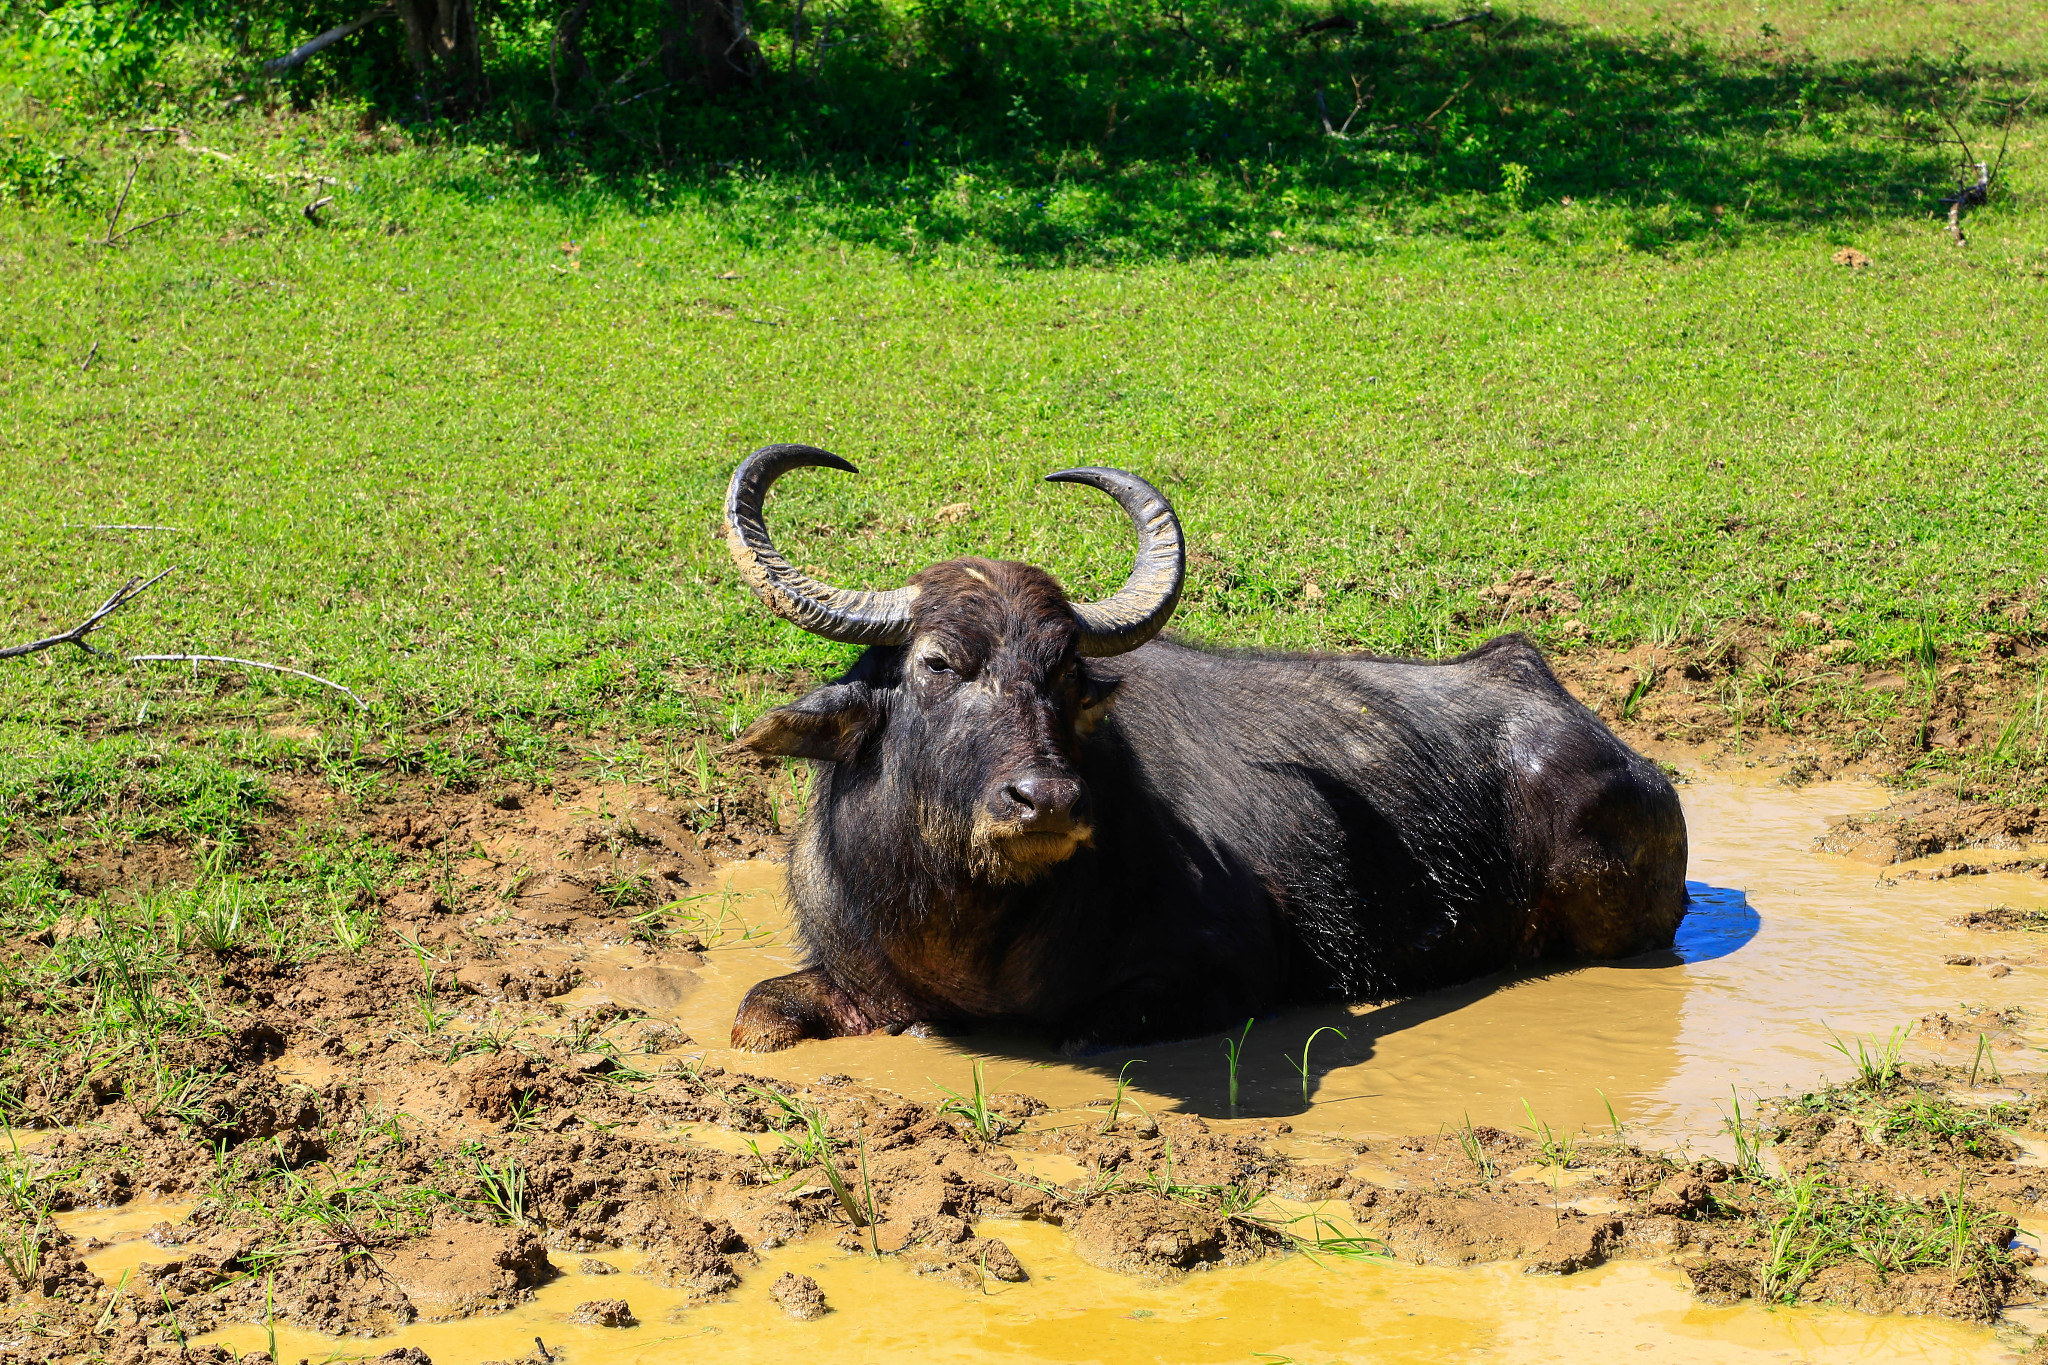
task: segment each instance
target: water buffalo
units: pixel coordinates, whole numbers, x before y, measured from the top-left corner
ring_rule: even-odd
[[[1203,650],[1156,638],[1178,603],[1184,576],[1183,534],[1168,501],[1144,479],[1110,468],[1067,469],[1049,479],[1091,485],[1114,497],[1138,528],[1137,564],[1122,589],[1101,604],[1072,603],[1052,576],[1033,565],[968,558],[929,566],[892,592],[845,591],[807,578],[774,549],[761,510],[773,481],[799,466],[854,467],[816,447],[777,444],[754,452],[734,474],[727,499],[728,542],[746,581],[770,608],[811,633],[868,647],[842,678],[760,718],[742,740],[757,752],[813,760],[817,779],[788,864],[789,897],[809,968],[756,984],[735,1017],[733,1045],[756,1050],[924,1023],[986,1021],[1050,1036],[1070,1051],[1195,1036],[1296,1001],[1382,999],[1446,985],[1534,959],[1614,959],[1670,946],[1685,907],[1686,827],[1672,784],[1563,689],[1527,639],[1505,635],[1449,661]]]

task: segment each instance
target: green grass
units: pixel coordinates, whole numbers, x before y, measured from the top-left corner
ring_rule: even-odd
[[[1131,540],[1105,499],[1040,482],[1052,468],[1103,461],[1142,471],[1174,498],[1193,550],[1179,632],[1219,644],[1446,654],[1518,625],[1557,651],[1652,642],[1711,651],[1734,631],[1773,641],[1719,680],[1733,733],[1814,724],[1797,690],[1833,686],[1829,726],[1917,718],[1939,664],[2044,622],[2048,278],[2039,119],[2014,124],[1998,191],[1958,251],[1934,221],[1955,152],[1916,141],[1939,103],[1975,143],[1996,143],[2004,95],[2039,87],[2038,12],[2018,3],[1852,22],[1813,2],[1773,7],[1769,36],[1745,7],[1614,5],[1503,10],[1512,33],[1371,31],[1345,61],[1476,67],[1485,146],[1340,171],[1283,137],[1244,175],[1205,152],[1182,203],[1170,160],[1112,157],[1073,185],[1125,184],[1075,230],[1124,247],[1065,247],[926,203],[914,239],[862,223],[997,154],[980,143],[813,202],[788,199],[802,167],[764,162],[756,191],[681,171],[667,192],[625,163],[574,170],[559,149],[523,154],[488,124],[361,132],[365,95],[223,115],[180,86],[193,151],[136,126],[116,99],[41,75],[0,98],[17,174],[0,213],[1,639],[25,639],[73,624],[132,573],[175,570],[96,637],[110,650],[234,654],[316,671],[369,698],[367,715],[312,682],[223,666],[128,668],[68,648],[0,664],[0,837],[20,856],[36,841],[241,843],[266,815],[266,782],[312,775],[358,809],[394,794],[550,780],[563,765],[666,784],[698,806],[697,821],[793,822],[805,792],[792,772],[744,811],[721,747],[759,712],[852,656],[776,621],[740,589],[717,525],[724,480],[744,451],[772,439],[823,443],[864,471],[792,477],[769,510],[791,557],[847,584],[892,585],[924,563],[970,552],[1038,561],[1084,596],[1114,589]],[[2038,788],[2048,772],[2039,708],[1981,738],[1996,790]],[[1486,590],[1522,569],[1555,575],[1565,591],[1544,620],[1508,615]],[[1303,121],[1296,87],[1219,93],[1234,118]],[[128,169],[138,168],[123,224],[183,211],[111,248],[99,244]],[[1920,691],[1864,693],[1853,665],[1909,669]],[[311,226],[304,173],[332,176],[335,203]],[[1183,53],[1158,69],[1159,91],[1188,77]],[[162,524],[180,531],[92,532],[85,523]],[[1843,640],[1814,672],[1785,659]],[[1830,258],[1852,244],[1875,262],[1851,271]]]

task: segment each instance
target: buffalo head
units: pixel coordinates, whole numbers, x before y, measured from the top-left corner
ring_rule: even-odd
[[[780,444],[753,453],[734,474],[727,500],[728,541],[745,580],[773,611],[823,638],[871,646],[845,677],[761,718],[742,740],[756,751],[834,763],[834,793],[857,789],[874,796],[923,842],[922,862],[942,862],[990,882],[1025,882],[1069,857],[1092,836],[1087,787],[1076,765],[1077,742],[1109,707],[1116,683],[1090,671],[1088,660],[1132,651],[1161,630],[1177,604],[1185,572],[1181,531],[1167,500],[1145,481],[1122,471],[1090,467],[1052,474],[1050,480],[1090,484],[1112,495],[1137,524],[1140,543],[1136,564],[1124,587],[1101,604],[1071,603],[1051,574],[1022,563],[963,558],[925,568],[897,590],[878,592],[838,589],[806,577],[777,552],[762,521],[762,503],[776,477],[799,466],[823,466],[854,472],[845,460],[814,447]]]

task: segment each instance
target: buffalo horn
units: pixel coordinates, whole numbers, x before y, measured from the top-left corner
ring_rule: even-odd
[[[1088,484],[1111,495],[1136,525],[1139,542],[1134,568],[1122,587],[1109,599],[1096,604],[1072,603],[1081,630],[1079,653],[1091,657],[1106,657],[1134,650],[1159,632],[1175,610],[1184,585],[1185,549],[1181,528],[1167,499],[1146,480],[1118,469],[1091,467],[1064,470],[1047,476],[1048,481]]]
[[[902,588],[881,592],[841,589],[813,580],[796,569],[776,550],[763,521],[763,503],[770,488],[781,475],[799,467],[820,466],[857,474],[855,466],[832,453],[804,444],[775,444],[756,450],[737,467],[729,486],[726,503],[727,543],[744,580],[772,611],[811,633],[842,643],[865,645],[899,644],[909,638],[916,588]]]

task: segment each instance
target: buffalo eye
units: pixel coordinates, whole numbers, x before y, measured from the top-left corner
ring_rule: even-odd
[[[934,674],[950,674],[955,671],[944,657],[929,655],[922,659],[922,664],[927,671]]]

